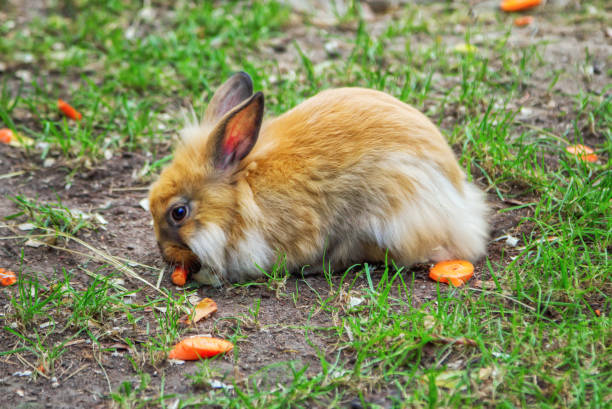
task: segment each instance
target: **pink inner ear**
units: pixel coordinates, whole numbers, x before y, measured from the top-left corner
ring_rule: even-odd
[[[249,152],[252,140],[256,131],[255,114],[254,110],[248,105],[243,111],[237,113],[229,122],[226,126],[225,135],[222,145],[223,155],[226,159],[229,158],[239,160]]]
[[[234,123],[228,133],[223,143],[223,149],[225,156],[235,151],[241,140],[240,136],[241,130],[239,124]]]

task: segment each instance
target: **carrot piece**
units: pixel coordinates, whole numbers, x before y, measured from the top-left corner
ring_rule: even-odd
[[[14,284],[17,280],[16,274],[14,272],[0,268],[0,285],[5,286],[9,286]]]
[[[500,7],[503,11],[510,12],[525,10],[536,6],[540,4],[542,0],[502,0]]]
[[[14,134],[13,134],[12,130],[11,130],[7,128],[2,128],[4,129],[0,129],[0,143],[4,143],[7,144],[11,142],[14,138]]]
[[[601,316],[601,311],[599,309],[595,309],[594,312],[598,317]]]
[[[574,145],[570,145],[565,148],[566,151],[571,154],[577,156],[580,160],[590,162],[595,162],[598,160],[598,156],[594,153],[593,149],[585,145],[579,144]]]
[[[171,279],[172,283],[178,286],[183,286],[186,284],[188,273],[186,269],[182,266],[177,266],[171,275]]]
[[[234,347],[232,343],[226,340],[211,337],[199,336],[187,338],[179,342],[170,352],[168,356],[169,359],[188,360],[197,360],[201,358],[206,358],[231,351]]]
[[[523,27],[528,25],[532,23],[534,19],[533,18],[532,16],[520,16],[522,17],[517,17],[514,21],[514,25],[518,26],[519,27]]]
[[[75,120],[81,120],[83,115],[79,112],[69,104],[61,99],[58,99],[58,108],[69,118]]]
[[[462,285],[472,277],[474,269],[473,265],[469,261],[463,260],[451,260],[447,261],[443,261],[436,264],[430,269],[429,277],[436,281],[446,283],[450,282],[453,285],[457,287]]]

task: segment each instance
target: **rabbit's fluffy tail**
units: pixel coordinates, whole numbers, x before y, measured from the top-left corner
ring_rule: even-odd
[[[403,264],[408,265],[418,262],[458,259],[476,260],[485,254],[488,236],[487,209],[483,193],[471,183],[463,181],[462,189],[458,189],[443,173],[436,165],[402,155],[398,155],[384,165],[388,172],[398,176],[395,180],[407,180],[412,185],[412,189],[398,189],[398,192],[412,190],[411,195],[402,198],[403,206],[392,214],[375,214],[368,221],[367,230],[379,247],[389,249],[394,257]]]
[[[486,253],[486,248],[488,236],[488,224],[487,222],[488,212],[483,193],[471,183],[465,181],[463,188],[463,193],[462,197],[454,198],[455,204],[454,214],[446,218],[448,225],[448,233],[449,239],[441,252],[435,252],[430,255],[430,259],[435,262],[450,259],[465,259],[474,261]]]

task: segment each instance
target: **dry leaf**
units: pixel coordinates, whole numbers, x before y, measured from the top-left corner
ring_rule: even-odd
[[[209,298],[205,298],[198,303],[195,307],[193,315],[193,319],[191,319],[187,316],[180,320],[188,325],[195,323],[203,319],[207,318],[217,311],[217,305],[215,301]]]
[[[437,387],[443,388],[451,390],[455,390],[459,386],[465,371],[456,370],[452,370],[439,373],[435,379],[435,383]],[[462,385],[460,389],[465,389],[467,385]]]
[[[438,336],[433,335],[429,342],[439,344],[453,344],[469,346],[477,346],[477,342],[475,340],[463,337],[458,338],[454,338]]]
[[[478,51],[477,47],[471,44],[467,43],[460,43],[462,44],[457,44],[453,49],[454,52],[461,54],[472,54]]]

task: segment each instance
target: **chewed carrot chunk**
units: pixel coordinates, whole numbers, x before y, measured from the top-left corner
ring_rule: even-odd
[[[6,270],[2,268],[0,268],[0,285],[5,286],[9,286],[15,284],[17,280],[16,274],[14,272]]]
[[[510,12],[525,10],[536,6],[540,4],[542,0],[502,0],[500,7],[503,11]]]
[[[581,160],[589,162],[595,162],[598,160],[598,156],[594,153],[593,149],[585,145],[579,144],[570,145],[565,148],[567,152],[578,157]]]
[[[169,359],[188,360],[197,360],[201,358],[208,358],[223,353],[231,351],[234,347],[232,343],[226,340],[211,337],[197,336],[182,340],[171,350],[168,356]]]
[[[13,139],[14,135],[11,129],[5,128],[1,129],[0,130],[0,143],[4,143],[6,144],[10,143]]]
[[[184,286],[186,283],[188,274],[187,270],[183,267],[181,266],[177,266],[171,275],[171,279],[172,283],[178,286]]]
[[[61,99],[58,99],[58,108],[69,118],[75,120],[81,120],[83,115],[79,112],[69,104]]]
[[[462,285],[472,277],[474,270],[474,266],[469,261],[463,260],[451,260],[447,261],[443,261],[436,264],[430,269],[429,277],[436,281],[446,283],[450,282],[453,285],[457,287]]]

